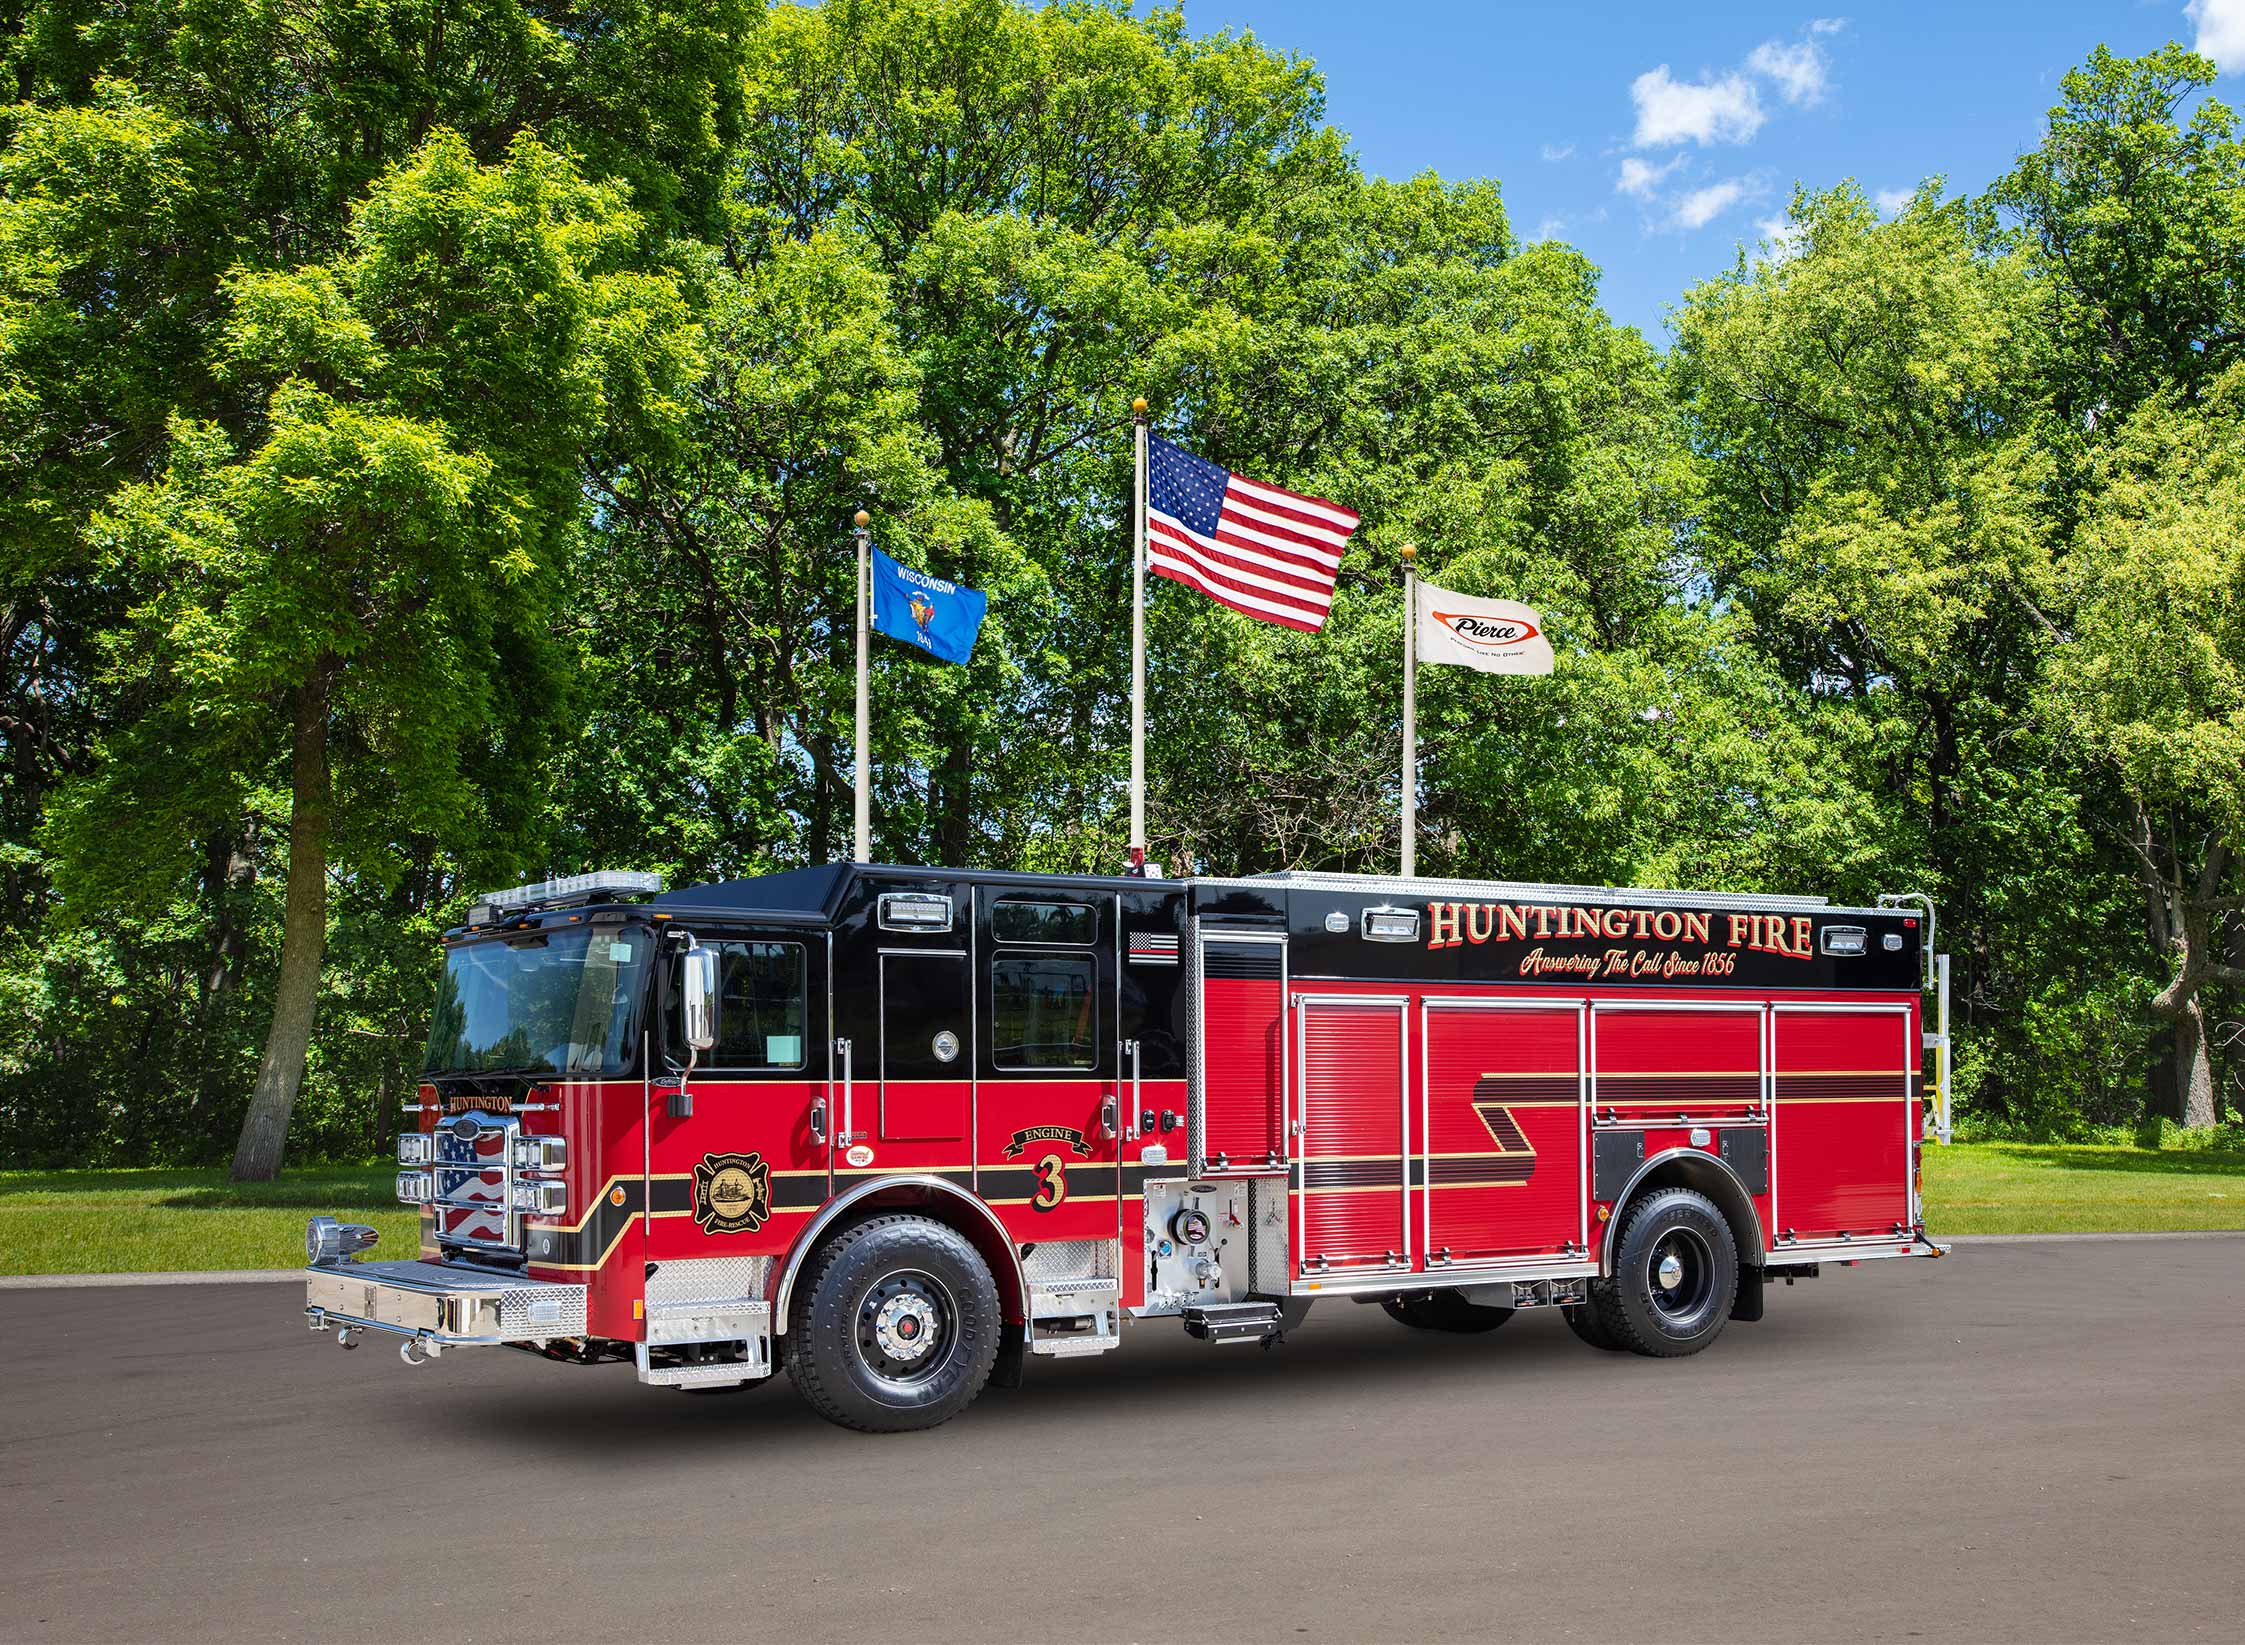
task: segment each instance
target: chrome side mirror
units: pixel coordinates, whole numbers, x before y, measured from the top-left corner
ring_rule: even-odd
[[[718,955],[713,948],[695,947],[683,954],[682,976],[684,1036],[689,1047],[697,1053],[711,1050],[719,1039],[719,1011]]]

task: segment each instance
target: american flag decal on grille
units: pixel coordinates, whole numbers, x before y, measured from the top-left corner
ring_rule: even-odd
[[[1175,965],[1179,963],[1179,939],[1175,933],[1147,932],[1131,932],[1128,936],[1128,958],[1131,963],[1146,965]]]

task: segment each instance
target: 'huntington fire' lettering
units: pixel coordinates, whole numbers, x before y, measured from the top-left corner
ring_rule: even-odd
[[[1669,909],[1479,902],[1428,902],[1428,948],[1535,940],[1642,941],[1713,945],[1713,914]],[[1813,922],[1809,917],[1753,913],[1726,914],[1725,945],[1797,959],[1813,957]]]

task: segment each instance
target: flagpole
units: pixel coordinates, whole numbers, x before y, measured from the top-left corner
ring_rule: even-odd
[[[1414,566],[1415,546],[1406,542],[1399,550],[1404,570],[1404,642],[1401,831],[1400,872],[1405,880],[1416,876],[1416,583]]]
[[[856,554],[855,759],[854,794],[854,861],[870,863],[870,767],[871,763],[868,654],[869,646],[869,514],[861,509],[853,516]]]
[[[1133,400],[1134,444],[1132,597],[1132,670],[1129,871],[1144,874],[1146,857],[1145,801],[1145,591],[1148,430],[1148,402],[1142,397]]]

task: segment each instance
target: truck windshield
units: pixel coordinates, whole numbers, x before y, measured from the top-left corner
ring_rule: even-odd
[[[639,1030],[643,978],[653,939],[643,930],[576,929],[470,942],[450,949],[437,994],[425,1062],[425,1072],[570,1074],[585,1075],[620,1072],[628,1065]]]

